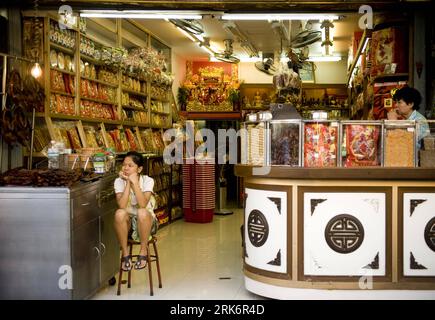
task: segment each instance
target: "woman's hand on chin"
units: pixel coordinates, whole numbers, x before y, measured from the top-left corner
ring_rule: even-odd
[[[127,181],[129,180],[129,177],[124,174],[123,171],[120,171],[119,173],[119,177]]]
[[[139,175],[136,173],[132,173],[129,177],[128,175],[128,180],[134,185],[139,183]]]

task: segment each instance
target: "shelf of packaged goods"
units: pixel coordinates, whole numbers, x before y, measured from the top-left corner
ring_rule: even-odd
[[[122,125],[129,126],[136,126],[136,123],[134,121],[126,120],[124,120],[126,119],[122,120]]]
[[[83,76],[81,76],[81,79],[87,80],[101,84],[107,86],[117,88],[118,86],[119,85],[107,82],[97,79],[87,77]]]
[[[103,62],[100,60],[98,60],[92,57],[88,56],[87,55],[80,52],[80,59],[84,60],[92,64],[99,66],[103,65]]]
[[[49,68],[52,70],[53,70],[63,73],[75,76],[76,74],[76,73],[69,71],[54,67]]]
[[[123,120],[122,125],[136,127],[136,126],[141,127],[147,127],[149,126],[145,123],[140,123],[132,121],[124,121]]]
[[[169,129],[173,127],[169,126],[161,126],[153,124],[148,125],[149,128],[158,129]]]
[[[145,123],[136,123],[136,126],[145,128],[149,128],[149,124]]]
[[[181,116],[188,120],[240,120],[241,118],[241,114],[239,111],[215,112],[190,111],[189,111],[181,111],[179,112]]]
[[[83,117],[75,115],[55,114],[49,114],[48,116],[51,118],[55,119],[74,120],[80,120],[84,122],[106,123],[111,124],[115,124],[120,125],[122,121],[117,120],[113,120],[100,118],[95,118]]]
[[[98,103],[114,105],[118,104],[116,102],[112,102],[104,100],[91,98],[86,97],[82,96],[79,98],[82,100],[86,100]]]
[[[49,114],[49,117],[55,119],[74,120],[80,120],[78,116],[74,115],[60,114],[56,114],[52,113],[54,114]]]
[[[368,29],[365,29],[356,52],[355,56],[348,73],[346,82],[348,85],[351,79],[355,68],[358,63],[360,56],[361,55],[364,48],[365,43],[371,38],[372,34],[372,30]]]
[[[66,53],[72,56],[74,56],[75,52],[75,48],[69,48],[50,41],[49,43],[50,47],[56,50],[61,51],[64,53]]]
[[[137,107],[126,105],[122,105],[122,108],[127,109],[136,110],[134,111],[139,111],[148,112],[148,110],[144,108]]]
[[[409,76],[409,74],[407,73],[398,73],[396,74],[381,74],[376,76],[372,78],[374,82],[380,82],[396,80],[407,80]]]
[[[152,101],[153,100],[156,100],[166,103],[170,101],[167,99],[163,99],[159,97],[155,96],[151,96]]]
[[[136,91],[129,89],[123,87],[122,90],[124,93],[128,93],[132,95],[143,97],[147,97],[147,94],[145,93]]]
[[[50,89],[50,93],[53,94],[57,94],[70,97],[73,98],[75,97],[75,94],[71,94],[66,92],[59,91]]]
[[[32,155],[33,158],[46,158],[47,156],[47,155],[41,152],[33,152]],[[24,150],[23,152],[23,156],[26,157],[30,157],[30,151],[28,150]]]
[[[171,114],[164,112],[151,110],[152,113],[162,115],[168,116]]]
[[[43,112],[35,112],[35,118],[41,118],[45,117],[45,113]],[[30,112],[26,112],[26,116],[28,117],[32,117],[32,113]]]
[[[125,76],[127,76],[136,80],[143,81],[143,82],[147,82],[150,80],[144,77],[140,76],[139,76],[133,73],[123,72],[122,74]]]

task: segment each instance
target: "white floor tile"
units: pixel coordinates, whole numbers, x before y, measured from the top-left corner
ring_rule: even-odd
[[[234,299],[247,300],[264,298],[251,293],[245,289],[242,268],[242,253],[240,227],[243,222],[243,209],[233,209],[234,214],[224,216],[214,215],[212,223],[188,223],[183,220],[179,220],[159,230],[157,235],[163,288],[158,288],[157,270],[153,269],[154,296],[149,296],[148,270],[133,271],[131,288],[127,288],[127,284],[123,284],[120,297],[116,295],[117,285],[102,288],[92,299],[171,300],[189,299],[208,300],[230,300]]]

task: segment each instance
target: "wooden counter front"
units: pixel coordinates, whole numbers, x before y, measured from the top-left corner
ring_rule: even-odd
[[[302,298],[375,298],[394,299],[407,298],[435,299],[435,170],[420,168],[330,168],[294,168],[274,165],[266,175],[253,175],[253,166],[235,165],[235,174],[244,179],[245,206],[244,229],[244,268],[246,288],[256,294],[279,299]]]

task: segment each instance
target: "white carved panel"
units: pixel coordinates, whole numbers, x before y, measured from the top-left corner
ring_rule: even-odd
[[[304,274],[316,276],[352,276],[371,275],[381,276],[386,274],[386,202],[386,195],[382,193],[343,193],[305,192],[304,197]]]
[[[287,192],[264,190],[246,188],[245,191],[247,195],[245,209],[245,262],[249,265],[256,268],[269,271],[283,273],[287,273]]]
[[[403,268],[405,276],[435,276],[435,194],[431,193],[404,193],[403,198]]]

